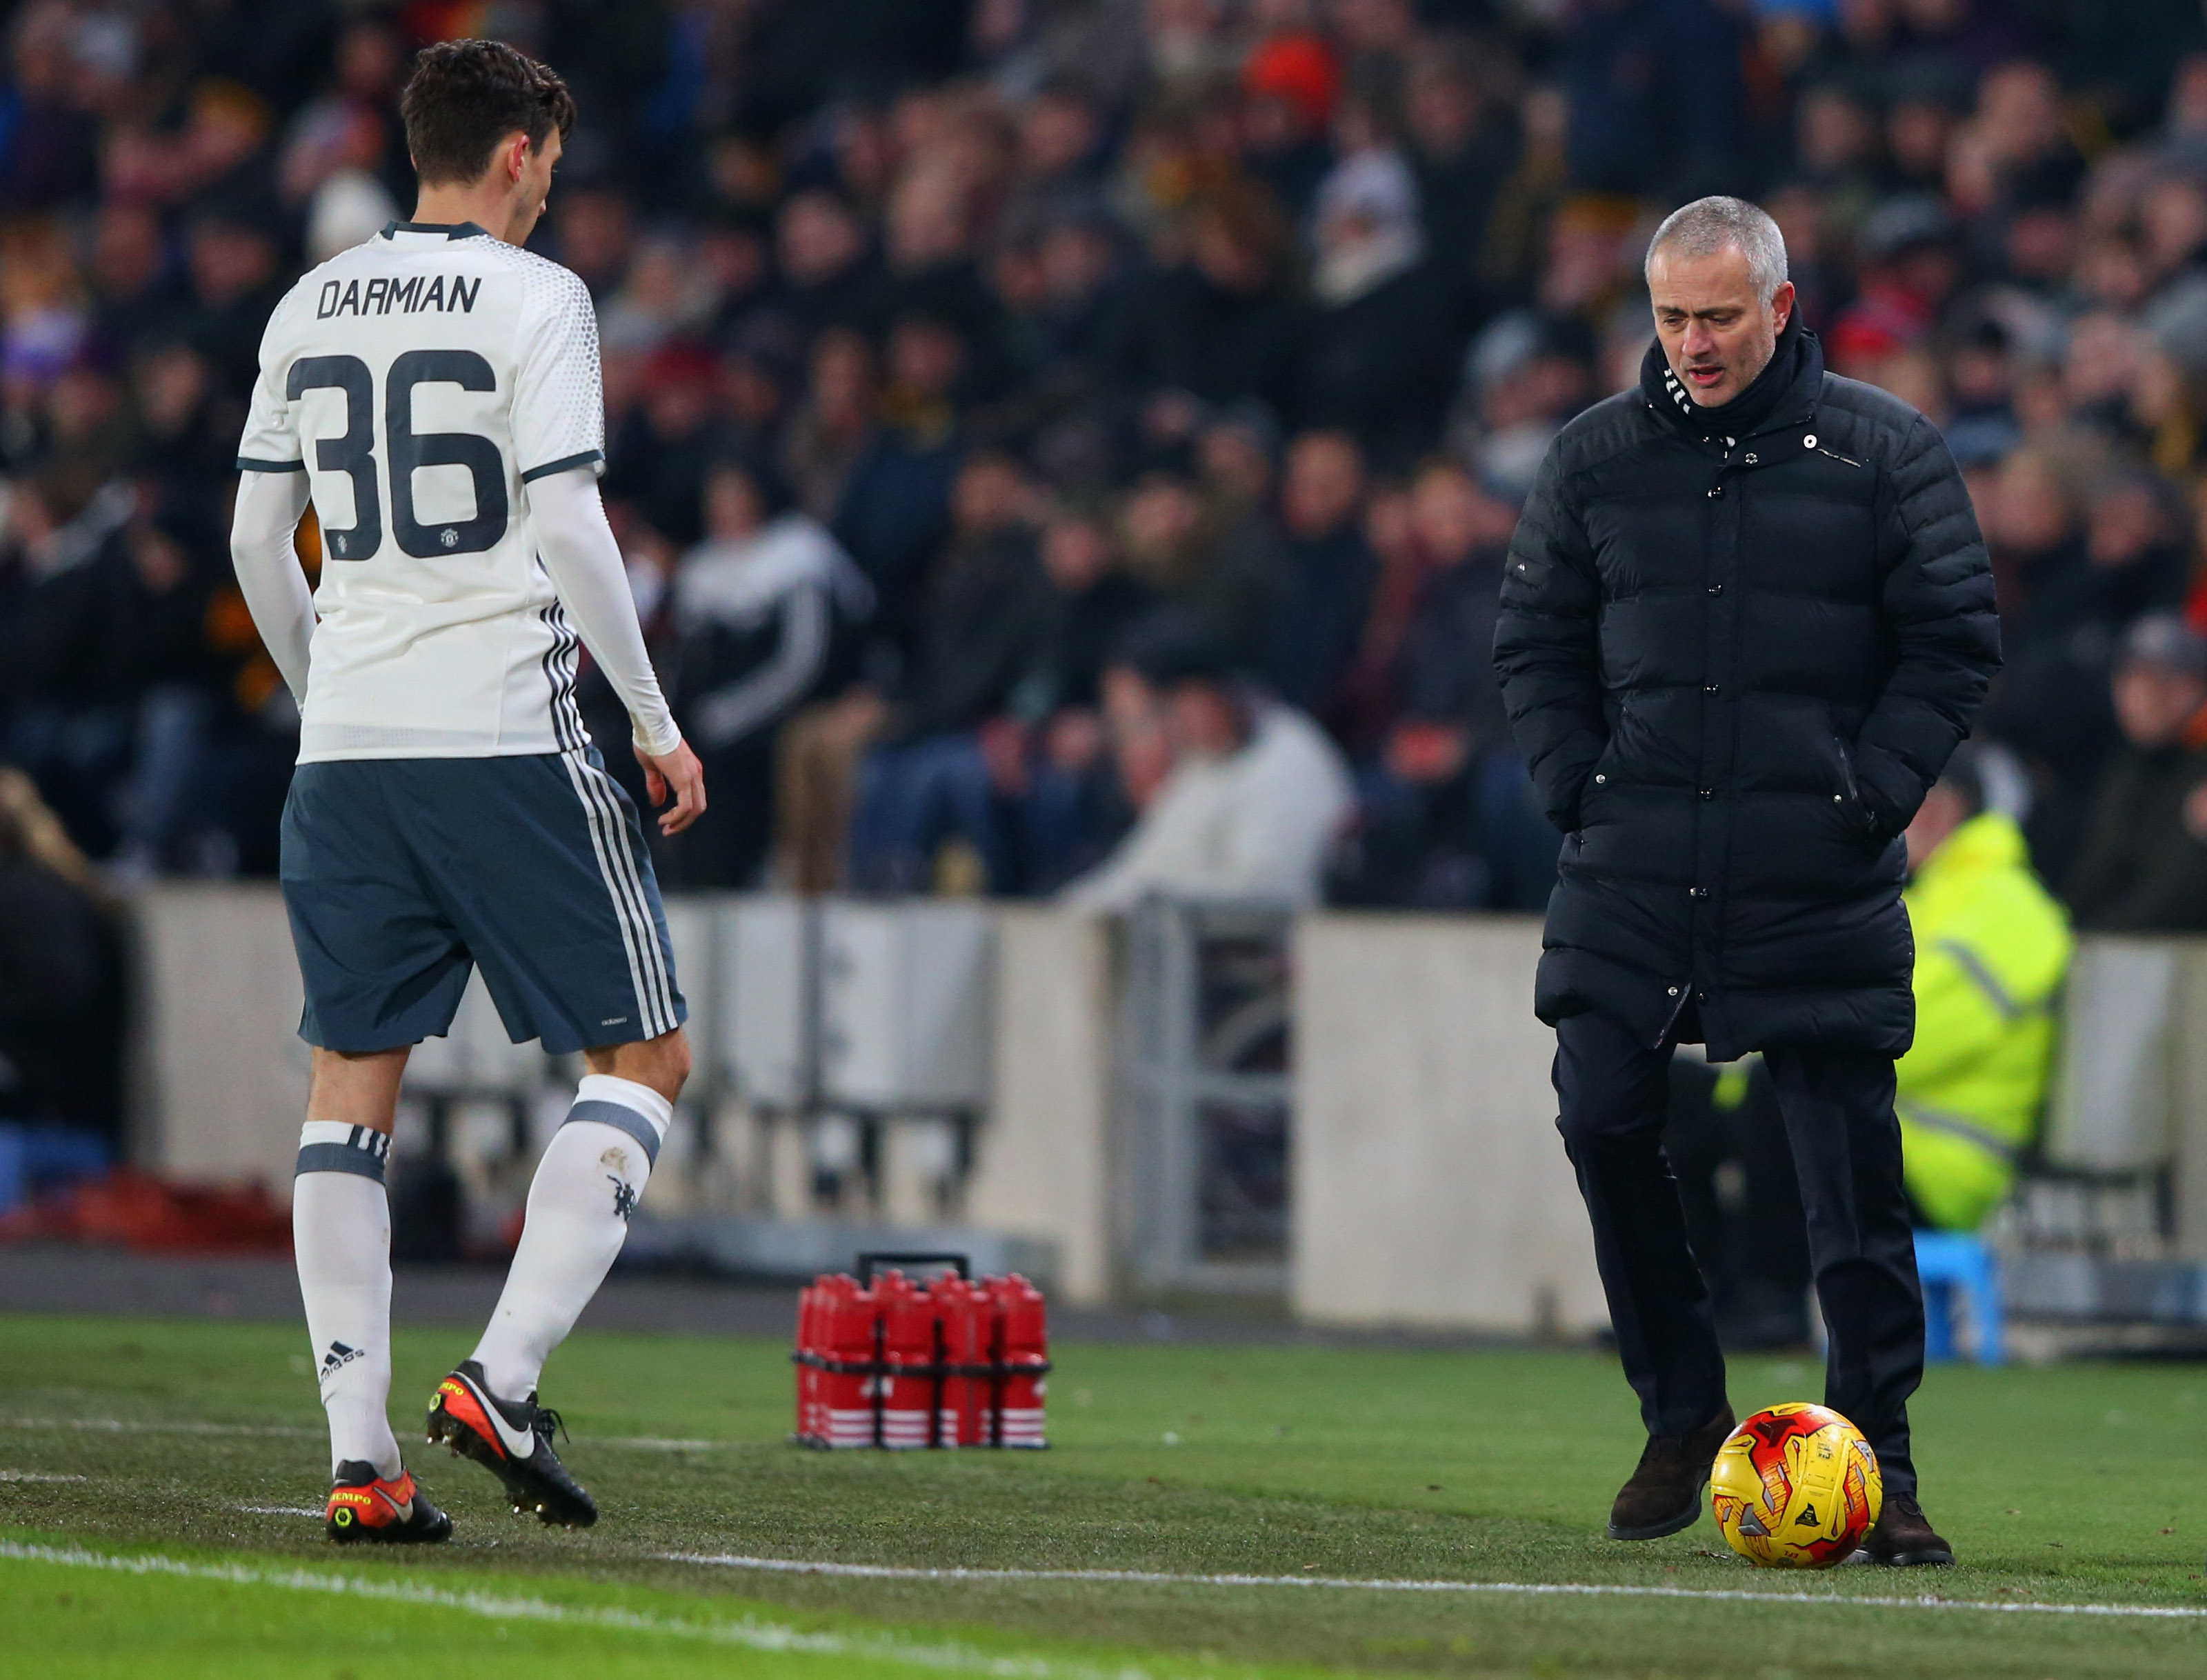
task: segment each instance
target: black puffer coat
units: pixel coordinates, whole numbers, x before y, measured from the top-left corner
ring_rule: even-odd
[[[1653,1044],[1691,1003],[1713,1057],[1785,1044],[1899,1055],[1912,1041],[1912,936],[1900,897],[1906,856],[1899,835],[1971,722],[1999,661],[1993,578],[1965,487],[1935,427],[1902,401],[1823,370],[1820,345],[1795,315],[1763,375],[1722,410],[1694,406],[1652,346],[1639,388],[1604,400],[1569,424],[1549,450],[1518,526],[1504,573],[1495,656],[1513,729],[1552,818],[1565,833],[1535,1004],[1544,1021],[1598,1009]]]

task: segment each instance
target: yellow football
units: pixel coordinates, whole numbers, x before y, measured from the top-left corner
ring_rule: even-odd
[[[1719,1450],[1710,1479],[1715,1518],[1728,1544],[1747,1559],[1761,1566],[1820,1569],[1842,1563],[1857,1549],[1877,1519],[1882,1503],[1881,1475],[1874,1450],[1850,1420],[1826,1407],[1791,1402],[1760,1412],[1746,1420]]]

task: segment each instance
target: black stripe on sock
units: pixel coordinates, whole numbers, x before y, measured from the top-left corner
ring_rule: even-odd
[[[391,1137],[363,1127],[354,1126],[346,1141],[309,1144],[300,1147],[294,1176],[311,1172],[343,1172],[368,1177],[380,1183],[385,1181]]]
[[[660,1135],[649,1119],[632,1109],[611,1102],[595,1099],[578,1102],[571,1108],[563,1124],[581,1121],[595,1122],[614,1127],[631,1136],[645,1151],[649,1163],[655,1165],[661,1145]]]

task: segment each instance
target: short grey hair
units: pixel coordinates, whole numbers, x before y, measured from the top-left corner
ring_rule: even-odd
[[[1750,277],[1760,301],[1767,305],[1788,277],[1788,262],[1782,234],[1774,220],[1759,206],[1741,199],[1714,194],[1697,200],[1672,212],[1659,226],[1650,242],[1643,265],[1643,276],[1648,272],[1658,252],[1669,248],[1688,257],[1712,256],[1729,246],[1737,246],[1746,258]]]

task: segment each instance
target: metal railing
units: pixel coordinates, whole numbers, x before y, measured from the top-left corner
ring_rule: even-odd
[[[1289,942],[1294,912],[1281,905],[1149,899],[1127,919],[1116,1063],[1122,1122],[1115,1224],[1120,1270],[1136,1293],[1284,1294],[1287,1283],[1289,1152],[1292,1145]]]

